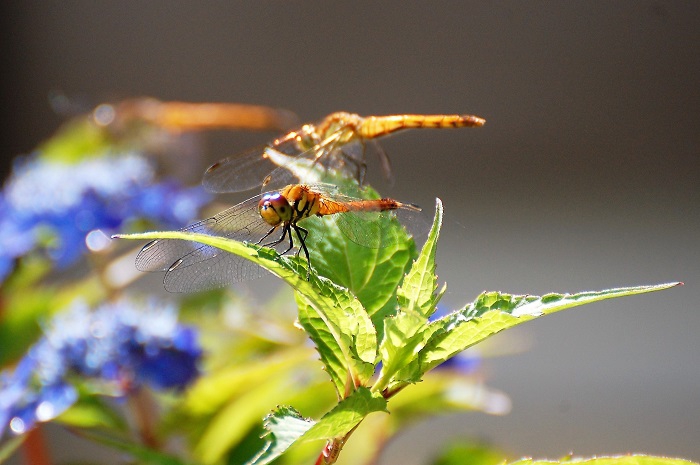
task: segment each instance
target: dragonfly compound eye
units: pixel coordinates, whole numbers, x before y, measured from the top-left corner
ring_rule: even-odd
[[[283,222],[291,220],[292,214],[292,209],[286,198],[279,193],[271,193],[263,196],[258,205],[259,212],[264,221],[272,226],[278,225]]]

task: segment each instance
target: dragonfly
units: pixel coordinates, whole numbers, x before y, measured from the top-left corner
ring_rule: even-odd
[[[185,227],[181,231],[214,235],[274,248],[282,255],[290,252],[298,241],[297,255],[303,250],[307,264],[307,280],[310,275],[311,262],[306,241],[309,231],[298,223],[313,217],[331,217],[344,235],[357,244],[372,248],[380,248],[395,242],[396,237],[382,233],[380,220],[386,218],[397,210],[420,212],[420,207],[388,198],[367,200],[343,195],[335,185],[319,183],[315,184],[294,184],[286,186],[281,190],[262,193],[240,203],[209,218]],[[142,271],[165,271],[164,283],[166,290],[173,292],[192,292],[221,287],[237,282],[256,278],[262,275],[262,268],[246,259],[214,247],[195,242],[170,239],[157,239],[146,244],[136,257],[136,268]]]
[[[87,121],[99,127],[103,127],[117,134],[145,126],[157,127],[175,133],[209,131],[213,130],[288,131],[297,126],[299,120],[296,114],[285,109],[243,103],[163,101],[150,97],[138,97],[106,102],[95,105],[86,100],[57,92],[49,95],[49,102],[56,113],[65,117],[76,117],[81,121]]]
[[[391,180],[391,165],[387,155],[376,142],[377,139],[405,129],[420,128],[444,128],[479,127],[485,124],[485,119],[472,115],[428,115],[412,114],[363,117],[357,114],[342,112],[334,112],[317,124],[307,124],[275,140],[263,147],[256,147],[246,152],[223,159],[209,167],[204,175],[203,184],[209,191],[222,193],[246,191],[261,186],[263,190],[279,188],[294,182],[312,182],[319,181],[315,176],[307,176],[297,166],[307,166],[309,172],[321,165],[325,171],[334,171],[356,180],[359,185],[363,187],[366,170],[365,153],[369,147],[377,154],[385,177]],[[292,170],[291,165],[298,165]]]
[[[216,102],[194,102],[162,101],[148,97],[123,100],[115,103],[103,103],[94,108],[91,114],[92,120],[99,126],[110,126],[118,130],[138,122],[149,124],[175,132],[216,130],[221,129],[262,130],[289,130],[297,120],[296,115],[287,110],[247,104]]]

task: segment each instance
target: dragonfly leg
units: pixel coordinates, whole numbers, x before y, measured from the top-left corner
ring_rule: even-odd
[[[336,145],[332,145],[330,149],[320,144],[315,146],[316,154],[311,165],[314,169],[317,165],[325,173],[329,172],[332,161],[330,154]]]
[[[308,232],[309,231],[304,228],[298,226],[294,229],[299,237],[300,242],[305,245],[305,241],[308,236]],[[296,253],[297,257],[302,249],[300,247]],[[304,233],[303,238],[299,236],[300,232]]]
[[[308,230],[305,229],[294,224],[293,227],[301,244],[301,248],[304,250],[307,261],[307,281],[311,280],[310,279],[310,269],[311,269],[309,252],[305,243],[305,240],[308,235]],[[302,238],[302,233],[304,234]],[[290,235],[291,237],[291,232]]]
[[[358,135],[358,140],[360,140],[361,150],[361,154],[359,158],[348,153],[341,147],[339,150],[343,165],[351,165],[354,169],[355,173],[354,177],[360,187],[364,186],[365,175],[367,170],[367,164],[365,158],[365,154],[366,146],[364,141]]]
[[[273,233],[278,226],[273,226],[260,240],[256,242],[256,245],[261,245],[262,242]],[[262,246],[269,246],[266,244]]]
[[[385,179],[391,184],[394,182],[392,173],[391,162],[389,157],[384,149],[380,145],[376,145],[377,149],[377,154],[380,160],[380,162]]]
[[[293,247],[294,246],[293,241],[293,237],[290,229],[291,223],[288,223],[285,227],[286,232],[289,234],[289,247],[280,255],[283,255],[290,251]],[[284,235],[281,239],[280,237],[280,242],[284,237]]]
[[[282,255],[286,254],[293,246],[293,240],[289,224],[284,224],[282,234],[279,239],[262,245],[262,246],[267,247],[274,247],[281,243],[285,238],[288,234],[289,236],[290,247],[280,254]],[[271,229],[263,239],[267,237],[272,231]],[[258,244],[263,241],[262,240]]]
[[[338,131],[333,135],[317,144],[313,148],[314,152],[316,153],[313,161],[312,166],[320,165],[324,171],[328,171],[332,165],[332,154],[338,146],[338,141],[343,132],[344,131]]]

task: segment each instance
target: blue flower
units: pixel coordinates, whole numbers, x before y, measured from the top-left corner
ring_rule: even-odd
[[[58,377],[50,382],[39,381],[34,373],[40,366],[40,361],[33,356],[26,356],[21,361],[13,373],[0,373],[0,438],[7,428],[15,434],[22,434],[31,429],[37,422],[50,420],[59,415],[77,400],[77,392],[75,388]],[[49,366],[57,360],[53,358],[41,362],[44,366]]]
[[[38,422],[49,421],[68,409],[78,398],[75,382],[90,380],[90,387],[96,392],[119,397],[127,395],[144,385],[157,390],[171,389],[182,390],[198,377],[202,352],[194,329],[178,323],[175,310],[171,306],[152,302],[145,309],[135,302],[124,299],[116,302],[104,304],[93,312],[83,303],[75,303],[70,310],[57,316],[46,329],[45,336],[32,347],[13,372],[0,373],[0,438],[7,429],[17,435],[30,429]]]
[[[474,351],[468,350],[459,352],[436,367],[438,369],[443,369],[454,370],[462,374],[473,374],[478,371],[482,363],[482,357]]]
[[[143,187],[138,194],[131,198],[130,207],[132,216],[149,219],[165,226],[181,228],[195,217],[202,206],[211,200],[211,196],[199,186],[187,188],[183,188],[177,180],[167,179],[159,183]]]
[[[75,163],[66,163],[43,159],[38,154],[15,162],[13,174],[7,182],[0,197],[0,282],[12,269],[16,259],[38,248],[45,251],[58,268],[71,265],[86,252],[85,237],[91,230],[102,229],[108,234],[116,232],[135,219],[144,219],[166,228],[179,228],[196,216],[199,209],[211,199],[201,187],[184,187],[175,180],[157,180],[154,169],[147,159],[135,152],[102,155]]]

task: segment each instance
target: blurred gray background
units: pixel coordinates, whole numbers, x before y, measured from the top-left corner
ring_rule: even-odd
[[[418,131],[397,135],[382,143],[394,162],[396,183],[389,195],[430,207],[436,196],[444,199],[446,216],[438,263],[439,276],[450,285],[445,304],[451,309],[471,300],[482,290],[540,294],[550,291],[575,291],[682,280],[687,285],[668,291],[581,307],[529,323],[516,330],[534,344],[528,352],[485,362],[488,383],[512,396],[512,414],[498,418],[479,414],[452,415],[418,425],[389,447],[382,463],[417,464],[449,438],[475,436],[492,442],[515,456],[558,457],[572,451],[578,455],[641,452],[700,459],[700,291],[700,211],[700,129],[700,3],[638,0],[611,2],[320,2],[231,3],[227,2],[26,2],[3,5],[5,64],[3,167],[13,155],[27,152],[56,129],[62,119],[51,111],[46,99],[52,89],[95,100],[146,95],[162,99],[245,102],[283,107],[297,112],[303,121],[313,121],[341,109],[365,115],[399,113],[475,113],[489,121],[483,129]],[[214,157],[228,155],[272,138],[271,134],[230,133],[209,139]],[[69,441],[53,446],[73,457]]]

